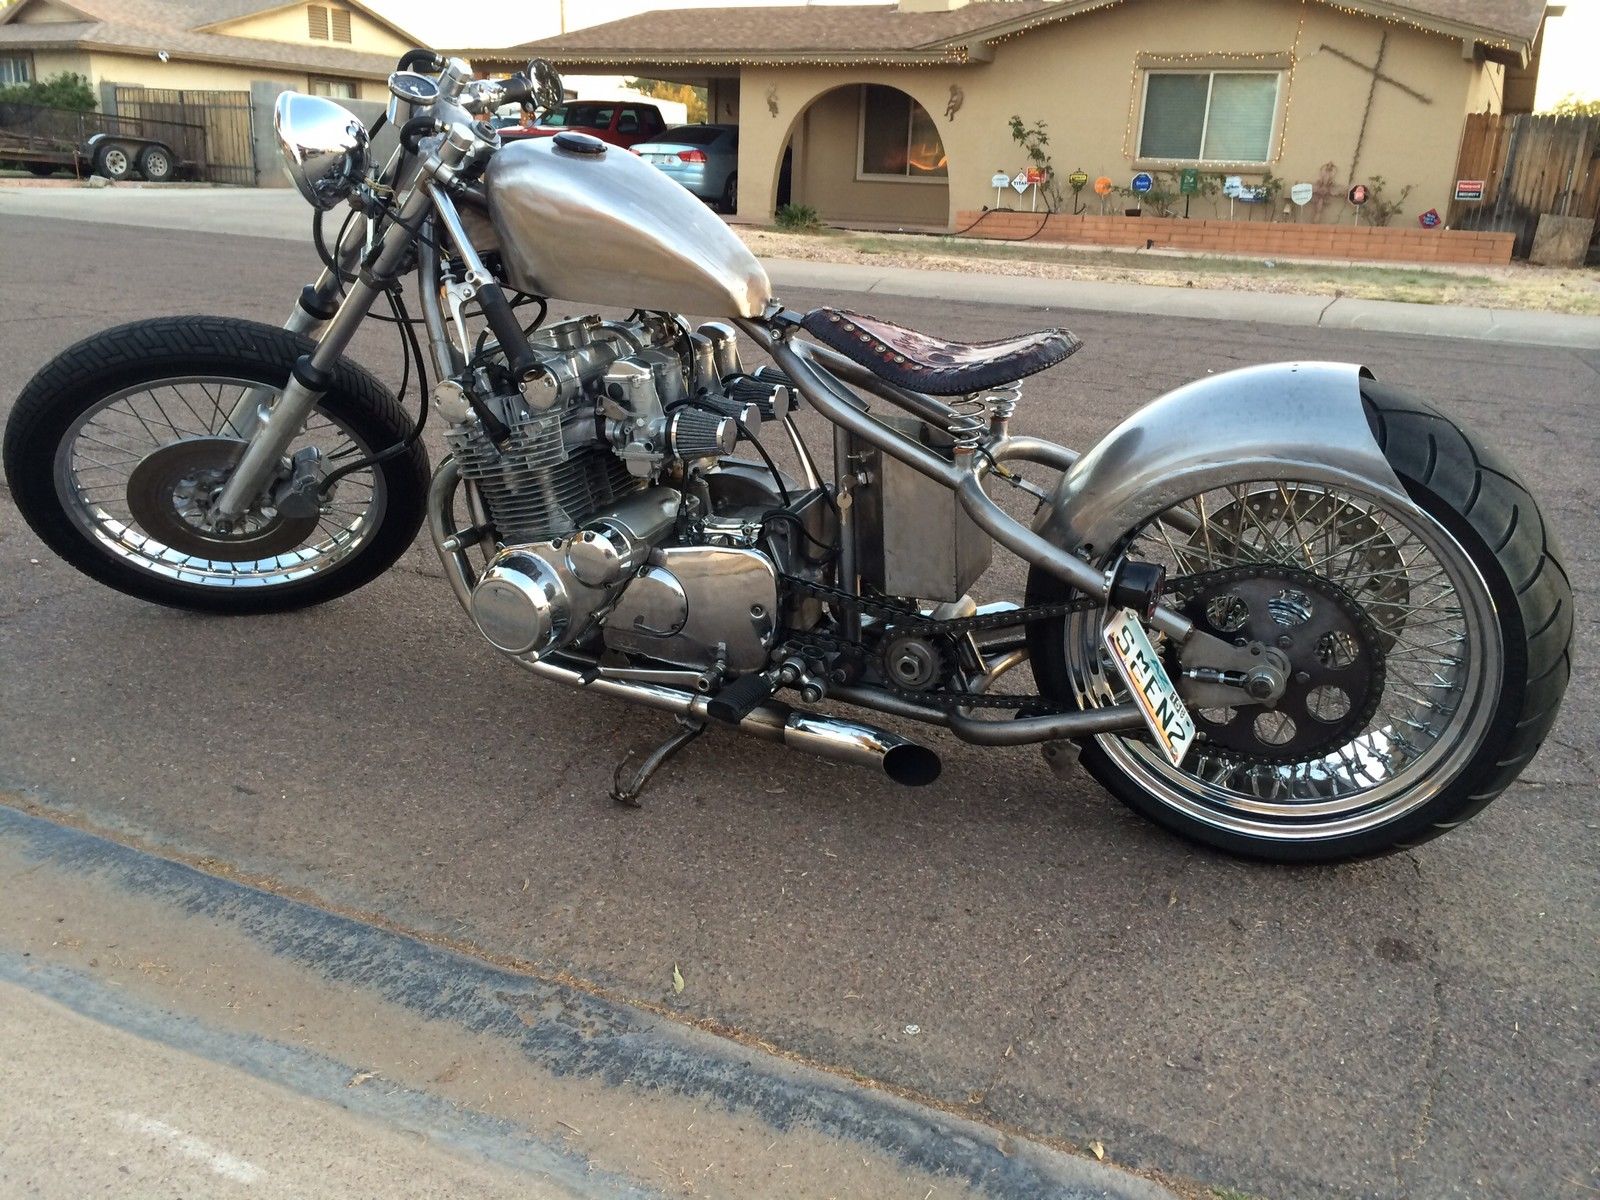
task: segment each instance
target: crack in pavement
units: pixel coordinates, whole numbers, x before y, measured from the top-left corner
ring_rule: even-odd
[[[1403,1200],[1409,1200],[1411,1193],[1405,1181],[1404,1164],[1414,1164],[1427,1141],[1432,1120],[1432,1113],[1442,1083],[1443,1069],[1440,1061],[1444,1020],[1443,980],[1433,971],[1433,1011],[1429,1020],[1428,1033],[1420,1073],[1426,1080],[1426,1087],[1411,1131],[1409,1147],[1396,1157],[1394,1165],[1397,1192]]]

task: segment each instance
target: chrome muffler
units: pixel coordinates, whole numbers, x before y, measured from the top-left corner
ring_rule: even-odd
[[[942,770],[941,760],[933,750],[880,728],[859,722],[797,710],[780,702],[770,701],[757,706],[732,729],[828,760],[876,769],[892,781],[907,786],[923,786],[935,782]],[[697,722],[716,724],[707,714],[708,697],[653,683],[602,677],[553,657],[538,661],[519,657],[514,660],[537,675],[564,685],[607,694]]]

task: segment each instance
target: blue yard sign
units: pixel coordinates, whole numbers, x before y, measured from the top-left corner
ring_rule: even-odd
[[[1133,177],[1131,185],[1133,191],[1141,194],[1149,192],[1153,186],[1153,177],[1148,172],[1140,172]]]

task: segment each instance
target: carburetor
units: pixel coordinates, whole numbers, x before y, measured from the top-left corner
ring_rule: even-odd
[[[687,397],[684,365],[677,352],[658,346],[614,361],[604,375],[602,408],[607,438],[632,475],[641,478],[655,478],[669,460],[691,461],[732,454],[738,438],[738,420],[720,410],[727,402],[718,403],[706,391],[698,398]]]

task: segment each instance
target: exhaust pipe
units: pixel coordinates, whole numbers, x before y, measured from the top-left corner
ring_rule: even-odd
[[[746,733],[833,761],[876,768],[892,781],[908,786],[924,786],[938,779],[943,766],[935,751],[884,730],[863,723],[795,710],[781,702],[769,701],[759,705],[733,727]],[[556,656],[537,661],[513,655],[512,659],[539,676],[570,687],[586,688],[699,722],[709,722],[708,697],[657,683],[601,677],[592,664],[570,659],[567,666]],[[450,516],[460,479],[459,467],[449,459],[435,471],[428,498],[429,531],[454,594],[468,612],[476,574],[468,558],[462,533],[450,529]]]
[[[769,701],[758,706],[733,727],[758,738],[833,761],[874,768],[894,782],[907,786],[923,786],[933,783],[940,775],[943,763],[933,750],[869,724],[796,710],[781,702]],[[707,697],[658,684],[602,677],[552,658],[538,661],[514,658],[536,675],[569,686],[596,691],[676,715],[704,722],[712,720],[707,713]]]

